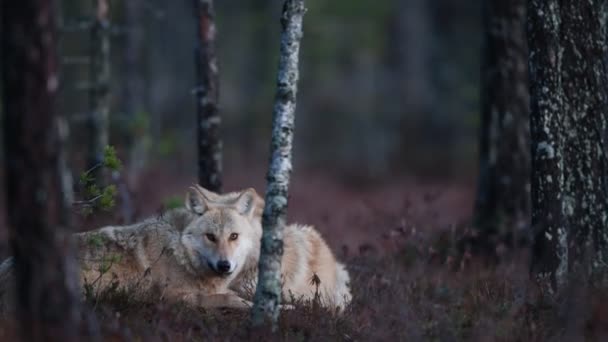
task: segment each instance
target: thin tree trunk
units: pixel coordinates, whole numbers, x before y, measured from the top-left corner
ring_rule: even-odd
[[[484,36],[481,95],[482,99],[480,137],[480,154],[479,183],[475,207],[477,224],[485,238],[483,243],[491,243],[487,240],[491,235],[516,233],[529,227],[530,203],[530,176],[529,119],[528,58],[526,35],[526,0],[485,0],[484,5]]]
[[[94,23],[91,31],[90,70],[90,114],[88,118],[89,138],[88,147],[89,151],[88,156],[88,167],[90,168],[102,162],[105,148],[108,144],[109,139],[108,135],[109,127],[109,115],[110,59],[109,14],[109,0],[95,0],[96,7]],[[101,172],[95,172],[96,181],[103,183]]]
[[[221,175],[222,171],[222,144],[220,136],[220,128],[221,118],[218,112],[219,86],[218,67],[215,50],[216,27],[213,0],[193,0],[198,27],[198,41],[195,50],[195,58],[197,81],[196,87],[197,109],[198,162],[198,176],[200,185],[215,192],[220,192],[222,185]]]
[[[79,316],[75,260],[72,254],[67,209],[69,197],[63,192],[66,187],[62,174],[65,160],[60,149],[65,129],[54,110],[58,81],[56,47],[55,7],[53,0],[2,1],[2,24],[4,135],[4,147],[6,154],[6,191],[11,245],[16,265],[18,322],[22,325],[22,338],[27,341],[52,340],[70,341],[76,339]]]
[[[127,184],[133,188],[137,188],[140,173],[146,164],[148,155],[149,129],[148,117],[142,117],[143,115],[150,116],[145,112],[144,99],[144,85],[142,73],[143,55],[143,21],[144,11],[143,0],[129,0],[124,2],[125,17],[127,30],[125,36],[126,41],[124,50],[125,68],[124,109],[129,122],[135,125],[135,129],[131,132],[131,136],[126,143],[129,145],[129,164],[127,178]]]
[[[532,190],[532,223],[537,231],[532,269],[537,279],[545,282],[550,291],[562,289],[571,276],[605,276],[608,265],[608,230],[606,219],[608,210],[605,145],[607,98],[606,70],[603,61],[606,48],[605,23],[605,1],[547,1],[531,0],[529,10],[529,28],[532,110],[531,116],[533,169]]]
[[[297,84],[299,76],[298,68],[300,41],[303,34],[302,27],[303,18],[305,11],[304,0],[285,0],[281,21],[282,27],[277,88],[273,116],[270,165],[267,176],[268,185],[265,197],[265,206],[262,219],[263,231],[259,264],[259,275],[252,314],[252,321],[255,326],[260,326],[267,322],[272,323],[274,329],[278,319],[281,296],[281,259],[283,252],[283,231],[287,212],[289,183],[292,166],[292,146],[296,104]]]

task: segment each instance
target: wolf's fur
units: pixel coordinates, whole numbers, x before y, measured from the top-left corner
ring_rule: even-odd
[[[298,299],[313,300],[317,294],[322,304],[330,307],[344,308],[351,301],[351,295],[349,287],[349,275],[344,266],[337,262],[329,247],[319,233],[311,226],[292,224],[284,227],[284,253],[282,259],[282,266],[283,294],[286,299],[294,298]],[[253,288],[257,279],[257,265],[259,257],[259,244],[254,254],[250,255],[252,268],[244,269],[246,275],[243,280],[232,285],[234,289],[248,285]],[[251,230],[255,232],[256,239],[262,235],[261,216],[264,205],[263,199],[257,195],[253,189],[248,189],[254,193],[254,204],[256,208],[254,212],[253,219],[249,221]],[[196,187],[199,196],[196,200],[204,201],[211,200],[217,203],[225,202],[230,203],[240,194],[239,192],[222,195],[215,194],[200,187]],[[227,225],[222,229],[230,229]]]
[[[247,263],[247,255],[256,253],[259,248],[259,237],[252,234],[256,232],[246,230],[246,221],[254,214],[253,202],[255,198],[253,192],[244,191],[230,201],[215,205],[211,202],[206,203],[205,216],[198,215],[193,208],[172,210],[134,225],[124,226],[110,226],[82,233],[74,234],[81,269],[80,280],[85,292],[95,294],[112,287],[119,287],[140,291],[159,289],[165,299],[182,300],[196,306],[246,308],[250,306],[248,302],[236,295],[229,287],[244,267],[251,268]],[[202,225],[211,230],[219,224],[233,224],[234,229],[244,237],[238,241],[238,246],[228,246],[217,255],[235,253],[245,262],[235,266],[230,274],[219,275],[209,264],[207,258],[213,258],[215,255],[208,255],[207,241],[201,231]],[[14,307],[14,288],[13,259],[11,257],[0,265],[0,310],[11,311]]]
[[[205,307],[220,307],[247,308],[252,304],[236,294],[256,280],[262,230],[260,222],[264,203],[253,189],[222,195],[216,194],[195,186],[187,195],[186,209],[175,209],[137,224],[126,226],[110,226],[74,235],[81,266],[80,281],[87,293],[94,294],[102,289],[120,286],[129,289],[158,289],[164,298],[185,301],[193,305]],[[320,235],[312,227],[292,225],[286,227],[282,270],[285,283],[284,295],[314,299],[316,287],[311,281],[315,274],[320,281],[319,294],[323,302],[332,307],[345,307],[351,298],[348,286],[349,278],[344,266],[338,263]],[[0,310],[6,311],[14,307],[14,289],[13,260],[9,258],[0,265]],[[223,262],[225,267],[223,271],[218,270],[218,262]]]

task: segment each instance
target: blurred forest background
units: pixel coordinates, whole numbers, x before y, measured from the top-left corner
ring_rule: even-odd
[[[333,182],[347,182],[349,187],[390,182],[391,177],[413,177],[457,179],[471,185],[476,176],[481,28],[481,2],[477,0],[463,3],[452,0],[371,1],[367,0],[309,0],[301,58],[294,158],[296,193],[299,174],[316,170]],[[111,48],[109,140],[125,165],[122,179],[136,200],[135,216],[148,215],[164,202],[177,202],[184,186],[196,180],[196,146],[195,71],[194,54],[196,22],[190,1],[135,0],[131,1],[110,1]],[[217,45],[220,79],[220,108],[226,190],[253,185],[262,193],[267,162],[278,53],[279,18],[282,1],[217,1]],[[95,14],[95,1],[64,0],[59,2],[60,24],[61,86],[58,109],[69,121],[70,131],[68,156],[74,179],[87,168],[86,155],[88,132],[86,125],[91,100],[88,91],[91,79],[87,58],[91,52],[91,32],[84,23]]]
[[[328,184],[343,184],[350,189],[370,185],[385,184],[398,199],[397,210],[401,210],[403,188],[390,182],[396,178],[440,179],[450,183],[455,179],[464,184],[466,193],[450,200],[458,209],[458,218],[469,216],[472,208],[473,183],[476,176],[479,105],[481,22],[481,1],[430,0],[384,1],[359,0],[309,1],[302,44],[294,158],[294,199],[290,216],[326,226],[336,223],[314,218],[331,214],[307,211],[307,200],[329,194]],[[151,0],[115,1],[109,1],[110,44],[109,143],[115,146],[124,165],[121,184],[130,192],[129,207],[125,209],[120,193],[115,212],[104,220],[77,222],[76,229],[89,229],[96,226],[124,221],[125,215],[137,220],[156,211],[160,205],[181,205],[183,189],[196,180],[196,121],[194,48],[196,43],[196,23],[191,2]],[[217,1],[217,46],[220,80],[220,109],[226,191],[252,186],[263,194],[275,87],[281,0]],[[68,121],[70,128],[68,154],[74,179],[87,168],[88,119],[91,103],[89,89],[92,74],[88,59],[92,51],[91,32],[85,25],[96,14],[95,1],[62,0],[58,4],[60,34],[59,51],[62,62],[58,110]],[[334,189],[341,201],[351,201],[354,194]],[[298,182],[310,170],[316,179]],[[299,195],[301,187],[310,188],[310,194]],[[4,205],[0,205],[0,222],[4,220]],[[414,192],[418,191],[410,181],[405,187]],[[339,236],[339,227],[326,228]],[[454,222],[454,215],[448,215],[445,222]],[[353,211],[360,211],[361,203],[355,203]],[[444,212],[451,206],[443,203]]]
[[[478,119],[479,51],[481,34],[480,1],[460,2],[452,0],[368,1],[324,1],[312,0],[307,3],[308,12],[302,54],[295,155],[297,168],[319,167],[353,171],[365,176],[384,177],[405,171],[415,173],[431,171],[442,176],[471,172],[476,158],[476,131]],[[111,103],[111,144],[116,146],[127,164],[134,162],[128,152],[129,140],[144,142],[147,164],[169,159],[175,170],[187,170],[194,174],[195,101],[192,93],[195,82],[193,51],[195,44],[195,21],[190,2],[143,1],[111,1],[111,23],[115,28],[112,40]],[[278,22],[282,1],[248,1],[239,2],[217,2],[218,56],[220,67],[220,100],[226,169],[230,169],[234,160],[248,159],[266,164],[278,52]],[[90,32],[68,30],[61,35],[61,54],[64,59],[61,110],[71,121],[73,156],[77,156],[86,131],[78,127],[88,109],[87,91],[80,87],[88,82],[89,66],[73,60],[88,55]],[[91,2],[64,0],[61,10],[65,27],[94,12]]]

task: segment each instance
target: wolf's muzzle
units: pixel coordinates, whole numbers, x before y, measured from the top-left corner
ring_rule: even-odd
[[[226,274],[224,275],[230,274],[231,264],[228,260],[220,260],[219,262],[218,260],[216,267],[216,271],[221,274]]]
[[[231,274],[231,263],[227,260],[221,260],[214,264],[210,262],[207,262],[207,264],[211,270],[212,270],[216,273],[221,276],[227,276]]]

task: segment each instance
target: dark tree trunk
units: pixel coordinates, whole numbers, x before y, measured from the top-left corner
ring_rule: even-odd
[[[480,150],[478,191],[475,207],[477,224],[486,243],[489,236],[497,234],[523,233],[521,229],[529,228],[530,202],[530,173],[529,122],[528,57],[526,35],[526,0],[485,0],[484,5],[484,40],[482,60]]]
[[[3,76],[4,147],[6,154],[6,189],[10,236],[16,268],[18,321],[21,325],[24,340],[75,340],[77,322],[79,318],[75,260],[71,253],[70,238],[67,213],[67,199],[61,174],[64,160],[61,151],[61,125],[54,111],[54,103],[58,86],[54,1],[49,0],[2,1],[2,28]]]
[[[561,34],[563,54],[562,86],[565,101],[563,109],[565,115],[562,124],[566,134],[564,148],[564,199],[563,210],[569,225],[568,242],[569,240],[568,263],[571,272],[578,274],[589,269],[592,275],[603,275],[608,269],[608,229],[607,225],[608,205],[605,142],[608,96],[604,58],[606,51],[606,0],[582,1],[568,0],[561,2]]]
[[[532,106],[531,119],[533,171],[532,184],[532,223],[536,233],[532,270],[536,278],[551,290],[561,289],[574,273],[578,276],[605,275],[608,255],[608,231],[606,225],[606,214],[608,210],[608,197],[606,193],[606,173],[605,138],[607,101],[606,86],[606,72],[603,60],[606,49],[604,1],[550,1],[530,0],[529,5],[529,31]]]
[[[103,162],[104,150],[108,144],[109,124],[109,107],[110,68],[109,5],[109,0],[95,0],[95,16],[91,32],[90,63],[90,88],[89,92],[90,110],[88,118],[89,139],[88,146],[88,167],[91,168]],[[94,174],[97,181],[103,183],[101,168],[97,168]]]
[[[126,26],[124,56],[125,67],[124,70],[125,79],[124,86],[124,110],[127,118],[130,123],[135,123],[135,129],[131,130],[131,135],[126,142],[129,148],[128,184],[132,187],[137,188],[140,173],[147,161],[149,134],[149,124],[146,124],[148,118],[140,117],[144,115],[150,115],[145,111],[144,98],[145,100],[144,84],[142,72],[142,66],[144,63],[144,35],[143,37],[144,0],[129,0],[124,2],[124,6]]]
[[[262,219],[263,231],[259,264],[259,273],[252,314],[253,323],[257,327],[270,322],[275,329],[278,320],[281,295],[281,259],[283,252],[283,232],[287,213],[289,181],[292,168],[292,146],[295,123],[295,115],[298,74],[300,41],[303,34],[302,24],[305,11],[304,0],[285,0],[281,21],[282,25],[281,39],[278,74],[277,79],[277,90],[273,112],[270,165],[267,175],[267,189],[265,197],[265,206]]]
[[[563,116],[562,64],[560,34],[560,20],[559,1],[530,0],[528,8],[528,37],[529,47],[531,112],[530,117],[532,169],[531,188],[532,210],[532,226],[535,232],[534,243],[534,255],[532,270],[538,280],[548,281],[554,285],[564,280],[567,272],[567,227],[562,210],[564,153],[563,149],[564,135],[561,123]]]
[[[195,58],[197,82],[196,87],[197,109],[198,162],[198,176],[200,185],[215,192],[220,192],[222,185],[221,175],[222,171],[222,144],[220,136],[220,128],[221,118],[218,112],[219,84],[218,67],[215,50],[216,27],[213,0],[194,0],[194,6],[197,23],[198,42],[195,51]]]

